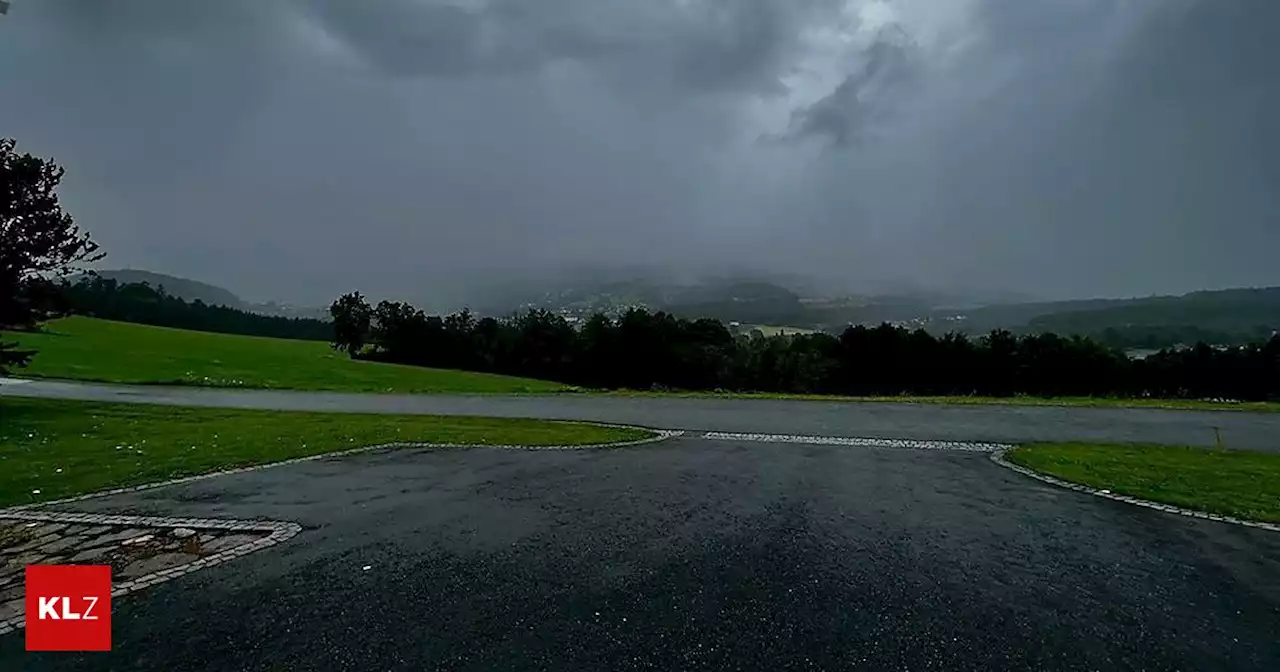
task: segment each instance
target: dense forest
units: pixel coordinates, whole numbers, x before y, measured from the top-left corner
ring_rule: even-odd
[[[121,284],[115,280],[87,274],[73,284],[68,283],[61,286],[59,311],[129,322],[202,331],[310,340],[331,340],[333,327],[327,321],[261,315],[230,307],[209,305],[199,300],[188,302],[167,293],[164,287],[153,287],[146,283]]]
[[[1280,336],[1242,347],[1216,348],[1202,344],[1183,350],[1165,350],[1139,361],[1090,338],[1039,334],[1017,335],[999,329],[977,339],[956,332],[942,335],[890,326],[846,328],[839,336],[824,334],[767,337],[733,334],[719,321],[707,318],[691,320],[635,308],[614,319],[597,314],[576,328],[560,316],[545,310],[531,310],[507,319],[478,318],[466,311],[447,316],[430,316],[408,304],[384,301],[372,307],[358,293],[343,296],[331,306],[334,346],[359,358],[535,377],[598,388],[766,391],[863,395],[1101,396],[1259,400],[1280,398]]]

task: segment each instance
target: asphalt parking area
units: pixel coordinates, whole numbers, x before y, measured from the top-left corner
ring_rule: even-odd
[[[288,669],[820,669],[856,665],[863,669],[1150,669],[1280,670],[1280,534],[1178,516],[1063,490],[996,466],[980,451],[777,443],[692,436],[634,448],[561,451],[495,449],[405,450],[314,461],[69,504],[67,510],[188,517],[281,520],[302,524],[301,534],[274,547],[128,595],[115,604],[115,651],[102,655],[24,654],[20,636],[0,636],[0,669]]]

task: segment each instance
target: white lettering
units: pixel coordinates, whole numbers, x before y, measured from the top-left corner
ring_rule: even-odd
[[[39,619],[43,620],[46,619],[58,620],[58,615],[55,609],[55,604],[59,598],[53,597],[39,597],[38,601],[39,609]]]
[[[80,598],[89,603],[87,607],[82,613],[73,612],[70,607],[71,597],[38,597],[39,619],[60,620],[99,620],[98,616],[92,613],[98,602],[98,597],[87,596]],[[61,604],[60,613],[57,607]]]
[[[62,619],[65,620],[79,620],[81,616],[79,613],[70,611],[70,597],[62,597]]]
[[[99,598],[95,597],[84,597],[83,599],[89,602],[89,606],[84,611],[82,617],[85,620],[98,620],[97,615],[90,615],[97,603]]]

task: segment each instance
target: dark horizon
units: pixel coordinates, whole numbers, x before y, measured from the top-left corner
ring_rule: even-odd
[[[1241,290],[1265,290],[1280,289],[1280,285],[1229,286],[1195,289],[1185,292],[1161,292],[1138,295],[1100,295],[1051,297],[1022,295],[1008,291],[1003,297],[992,294],[950,294],[943,290],[903,287],[874,292],[806,291],[800,288],[804,279],[796,274],[743,273],[698,277],[684,277],[667,282],[637,271],[633,274],[621,275],[603,280],[586,272],[582,276],[598,286],[642,282],[671,287],[713,286],[720,283],[765,282],[793,291],[802,299],[816,298],[833,299],[854,296],[882,299],[905,297],[920,299],[931,297],[953,297],[968,306],[1032,304],[1098,300],[1129,300],[1184,296],[1188,294],[1222,292]],[[479,294],[476,299],[441,308],[429,299],[416,299],[404,292],[395,292],[385,295],[372,295],[356,285],[347,291],[359,292],[375,303],[380,300],[406,301],[432,313],[451,313],[465,308],[473,311],[488,312],[506,299],[574,288],[562,273],[534,289],[525,284],[510,283],[501,287],[485,286],[486,293]],[[126,272],[154,273],[210,285],[214,288],[231,292],[246,305],[278,304],[306,310],[326,310],[331,301],[312,304],[295,303],[271,297],[244,296],[229,288],[196,278],[139,267],[116,268],[107,263],[98,263],[89,271],[107,274]],[[937,308],[949,305],[946,301],[937,301]],[[600,274],[612,274],[614,269],[604,269]],[[808,283],[811,288],[822,283]]]

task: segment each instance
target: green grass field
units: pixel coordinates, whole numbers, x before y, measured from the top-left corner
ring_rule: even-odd
[[[1073,482],[1127,495],[1202,511],[1261,521],[1280,522],[1280,455],[1235,451],[1208,450],[1188,447],[1142,445],[1109,445],[1058,443],[1044,443],[1016,448],[1008,453],[1008,459],[1017,464]]]
[[[390,393],[474,393],[481,394],[554,392],[572,389],[557,383],[497,375],[357,361],[331,349],[327,343],[199,332],[116,322],[76,316],[49,322],[42,333],[5,333],[5,337],[39,352],[28,368],[16,370],[17,375],[105,382]]]
[[[650,431],[554,421],[441,416],[404,416],[232,410],[11,398],[0,396],[0,506],[46,501],[83,493],[395,441],[478,444],[580,445],[642,439],[652,436]]]

